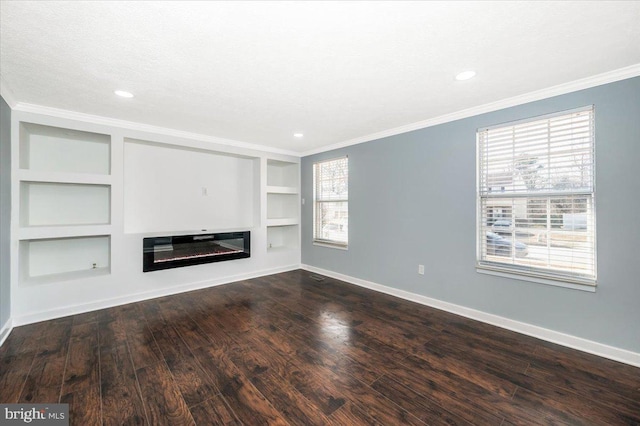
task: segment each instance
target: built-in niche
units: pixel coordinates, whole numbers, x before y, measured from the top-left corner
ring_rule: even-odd
[[[89,174],[110,175],[110,136],[106,135],[71,129],[61,128],[30,123],[20,123],[20,168],[36,172]]]
[[[108,274],[110,270],[110,236],[97,236],[62,238],[50,238],[20,241],[21,261],[21,282],[26,283],[43,283],[68,280]]]
[[[54,182],[40,182],[22,181],[21,186],[21,226],[25,227],[32,226],[46,226],[104,224],[110,224],[110,185],[58,183]]]
[[[253,228],[257,210],[256,196],[259,192],[256,177],[256,158],[230,155],[208,150],[161,144],[125,138],[124,151],[124,224],[126,233],[173,232],[207,229],[211,230],[248,229]]]
[[[299,167],[299,163],[267,159],[267,204],[266,208],[267,228],[267,252],[272,253],[299,249]]]

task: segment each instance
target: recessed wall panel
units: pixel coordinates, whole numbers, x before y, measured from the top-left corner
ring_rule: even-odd
[[[105,185],[70,184],[35,182],[21,182],[21,226],[28,226],[86,225],[91,224],[110,224],[110,187]]]
[[[130,233],[200,230],[247,229],[253,227],[255,200],[254,159],[219,154],[215,152],[127,140],[125,144],[124,181],[125,232]]]

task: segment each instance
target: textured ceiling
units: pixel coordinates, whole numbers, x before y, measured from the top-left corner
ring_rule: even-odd
[[[157,2],[113,2],[1,1],[0,6],[0,76],[17,101],[192,132],[298,152],[302,152],[640,63],[640,2]],[[454,74],[467,69],[477,70],[477,78],[465,82],[454,81]],[[114,97],[115,88],[134,92],[133,100]],[[304,132],[303,139],[293,138],[293,132]]]

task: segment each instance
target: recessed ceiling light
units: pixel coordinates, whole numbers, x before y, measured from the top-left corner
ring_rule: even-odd
[[[294,133],[294,137],[298,138],[302,138],[304,136],[303,133]]]
[[[135,96],[131,93],[126,91],[121,90],[117,90],[113,92],[120,97],[128,98],[132,98]]]
[[[455,79],[461,81],[470,79],[476,76],[476,72],[474,71],[468,70],[470,71],[465,71],[460,73],[456,75]]]

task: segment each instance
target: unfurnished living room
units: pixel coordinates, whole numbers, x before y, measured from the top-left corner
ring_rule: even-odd
[[[640,1],[330,1],[0,1],[0,425],[442,425],[640,425]]]

